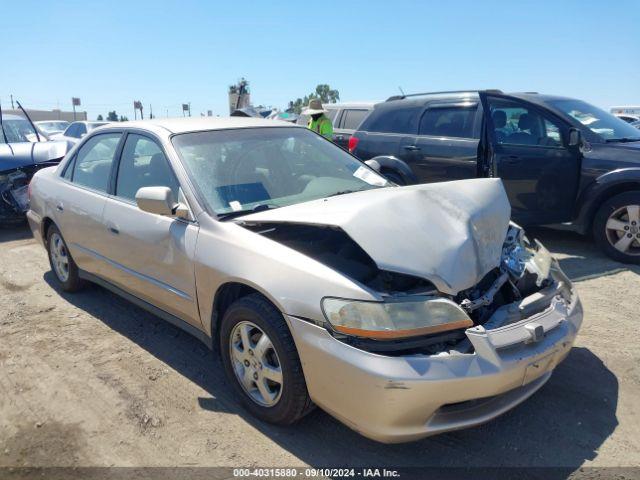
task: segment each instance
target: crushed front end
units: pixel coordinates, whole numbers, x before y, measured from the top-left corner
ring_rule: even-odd
[[[570,351],[582,321],[582,307],[570,281],[540,242],[529,242],[518,225],[510,224],[499,264],[475,286],[452,296],[430,291],[425,294],[454,304],[466,313],[471,323],[466,327],[405,338],[366,338],[354,330],[347,334],[332,325],[330,315],[324,324],[305,321],[293,316],[287,318],[299,349],[311,398],[326,410],[367,437],[389,443],[408,441],[443,432],[482,424],[509,410],[530,396],[548,380],[554,368]],[[393,296],[426,295],[414,292],[385,292]],[[413,289],[425,286],[411,284]]]

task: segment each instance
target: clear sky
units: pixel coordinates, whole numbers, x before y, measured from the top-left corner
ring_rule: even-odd
[[[243,76],[250,80],[253,103],[285,107],[288,101],[312,91],[318,83],[327,83],[339,90],[342,101],[380,100],[397,93],[399,85],[408,92],[476,88],[499,88],[505,91],[535,91],[579,97],[603,107],[620,104],[640,104],[640,0],[467,1],[463,0],[415,1],[390,0],[384,1],[191,1],[54,1],[0,0],[0,99],[6,108],[11,93],[27,107],[71,109],[70,98],[77,95],[92,119],[112,109],[133,119],[132,100],[142,100],[147,115],[150,103],[156,116],[181,115],[180,104],[191,102],[193,115],[211,109],[216,114],[227,115],[227,86]]]

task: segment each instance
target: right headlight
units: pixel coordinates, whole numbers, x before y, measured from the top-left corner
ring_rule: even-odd
[[[401,338],[424,335],[471,327],[473,322],[462,308],[448,299],[433,297],[424,297],[384,302],[375,302],[328,298],[323,299],[322,306],[325,317],[336,331],[349,335],[380,340]]]

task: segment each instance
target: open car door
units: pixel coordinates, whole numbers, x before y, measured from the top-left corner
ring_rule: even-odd
[[[491,91],[484,91],[479,93],[483,111],[483,144],[479,150],[479,161],[486,176],[501,177],[511,204],[513,220],[523,225],[536,225],[566,222],[572,220],[580,176],[581,154],[578,145],[569,145],[570,125],[560,118],[540,106],[515,97]]]

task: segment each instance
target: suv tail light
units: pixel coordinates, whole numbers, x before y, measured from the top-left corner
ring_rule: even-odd
[[[359,140],[357,137],[353,136],[351,136],[348,143],[348,149],[350,153],[354,153],[353,152],[357,146]]]

